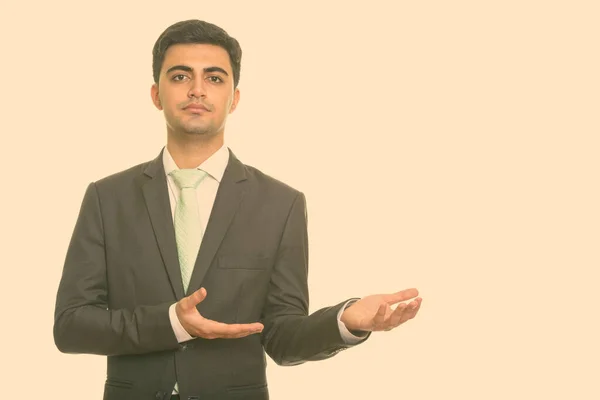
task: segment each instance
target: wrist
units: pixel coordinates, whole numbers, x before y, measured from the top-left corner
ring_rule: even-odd
[[[188,330],[184,325],[182,321],[177,312],[177,305],[173,304],[169,310],[169,316],[172,328],[176,337],[178,342],[181,343],[193,339],[193,336],[189,334]]]
[[[358,297],[357,299],[353,299],[347,302],[344,307],[343,311],[340,317],[340,320],[344,325],[349,332],[355,336],[361,337],[367,335],[369,331],[365,331],[358,329],[359,327],[352,323],[352,318],[350,318],[350,313],[347,309],[351,308],[354,303],[359,300]]]
[[[185,319],[186,315],[185,311],[179,301],[175,307],[175,310],[177,318],[183,328],[190,337],[190,339],[193,338],[197,338],[197,336],[193,326]]]

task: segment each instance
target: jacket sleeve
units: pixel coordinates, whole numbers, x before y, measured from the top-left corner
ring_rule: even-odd
[[[137,354],[176,349],[179,345],[169,319],[169,307],[171,303],[154,305],[140,306],[130,309],[108,309],[109,300],[103,224],[100,204],[95,184],[91,183],[86,190],[72,236],[68,248],[56,297],[53,332],[55,344],[62,353],[83,353],[105,355]]]
[[[306,199],[303,193],[299,193],[291,207],[280,243],[262,319],[265,327],[262,336],[263,344],[268,355],[279,365],[296,365],[306,362],[326,359],[351,346],[344,341],[339,328],[337,317],[339,311],[347,303],[347,299],[334,306],[323,308],[309,315],[308,267],[308,241]]]

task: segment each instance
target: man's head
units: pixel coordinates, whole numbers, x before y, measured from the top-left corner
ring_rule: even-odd
[[[226,119],[229,113],[233,112],[239,100],[239,91],[238,86],[240,75],[242,51],[237,40],[231,37],[221,28],[213,24],[197,20],[189,20],[176,23],[167,28],[158,38],[153,49],[153,69],[154,83],[151,90],[152,99],[156,107],[164,112],[169,134],[177,137],[193,135],[212,137],[223,133]]]

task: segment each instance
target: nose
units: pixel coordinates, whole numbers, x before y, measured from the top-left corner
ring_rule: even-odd
[[[188,95],[190,97],[200,98],[206,96],[206,90],[205,85],[203,80],[194,79],[190,88]]]

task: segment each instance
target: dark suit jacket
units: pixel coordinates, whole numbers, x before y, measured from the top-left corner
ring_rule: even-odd
[[[265,351],[278,365],[292,365],[329,358],[347,347],[341,337],[337,324],[337,313],[345,302],[318,310],[309,316],[307,222],[305,197],[302,193],[252,167],[243,165],[230,150],[230,159],[219,188],[187,293],[183,292],[162,153],[155,159],[91,183],[87,188],[68,249],[56,300],[54,338],[60,352],[107,355],[107,375],[104,394],[104,400],[168,399],[177,380],[182,399],[268,399]],[[249,323],[259,321],[265,325],[263,333],[239,339],[195,339],[181,344],[177,342],[168,317],[168,306],[203,286],[207,289],[208,297],[197,307],[204,317],[227,323]]]

